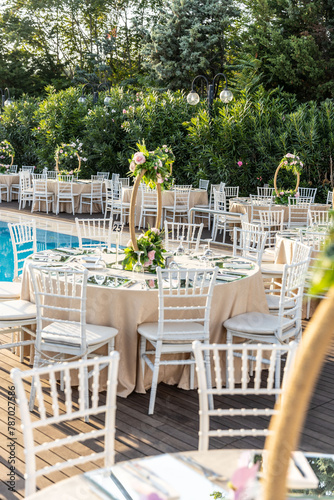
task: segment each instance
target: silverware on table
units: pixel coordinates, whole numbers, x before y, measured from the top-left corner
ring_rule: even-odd
[[[121,492],[126,500],[133,500],[133,499],[121,482],[111,470],[110,473],[110,477],[111,479]]]
[[[211,481],[225,481],[228,479],[223,476],[197,462],[196,460],[189,456],[184,455],[180,454],[177,454],[176,457],[191,466],[200,470],[207,479]]]

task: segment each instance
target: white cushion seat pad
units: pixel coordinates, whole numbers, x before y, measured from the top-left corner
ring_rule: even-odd
[[[20,300],[10,300],[1,302],[0,309],[0,322],[5,321],[22,321],[31,319],[35,320],[37,312],[36,309],[36,305],[28,301],[19,299]]]
[[[21,291],[21,283],[19,282],[12,282],[0,281],[0,300],[5,299],[15,299],[20,297]]]
[[[195,322],[184,323],[176,320],[175,322],[165,323],[163,332],[163,342],[184,343],[192,342],[194,334],[198,340],[204,340],[206,337],[204,333],[204,327],[202,324]],[[156,341],[158,340],[158,322],[154,323],[144,323],[138,326],[138,332],[143,336],[149,340]]]
[[[232,317],[224,322],[224,327],[230,331],[236,331],[241,333],[256,334],[274,334],[279,327],[279,318],[280,317],[264,313],[256,312],[250,312]],[[295,321],[288,318],[282,318],[282,325],[283,331],[289,328]]]
[[[269,263],[266,262],[261,265],[261,272],[264,273],[268,273],[280,275],[283,273],[283,268],[284,264],[270,263]]]
[[[79,324],[64,323],[55,321],[50,324],[43,329],[41,334],[42,340],[47,342],[78,346],[80,345],[81,328]],[[116,336],[118,332],[118,330],[114,328],[105,326],[90,324],[86,324],[86,338],[87,346],[92,346],[108,340]],[[68,336],[64,336],[67,332]]]

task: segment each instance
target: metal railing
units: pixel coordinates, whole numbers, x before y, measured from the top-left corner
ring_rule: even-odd
[[[229,222],[241,225],[241,221],[245,216],[245,214],[226,211],[209,209],[206,209],[198,207],[192,207],[189,211],[189,220],[190,224],[194,222],[196,215],[193,215],[197,212],[200,214],[206,214],[223,216],[227,216]],[[214,241],[212,242],[216,245],[223,246],[229,246],[229,247],[233,246],[233,242],[230,243]],[[233,232],[233,227],[230,231]],[[199,240],[204,242],[204,239]]]

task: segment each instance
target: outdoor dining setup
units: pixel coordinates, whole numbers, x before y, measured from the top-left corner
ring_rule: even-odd
[[[257,193],[239,197],[239,187],[222,183],[209,185],[207,180],[181,186],[172,181],[175,156],[167,144],[149,152],[143,142],[129,161],[129,175],[123,178],[110,172],[97,172],[88,179],[80,179],[81,149],[79,141],[57,147],[55,169],[37,173],[33,167],[23,167],[19,173],[13,165],[0,175],[0,206],[17,199],[19,214],[34,214],[8,224],[14,259],[14,281],[0,281],[0,327],[4,336],[0,349],[10,349],[13,356],[29,365],[13,369],[11,376],[21,414],[26,468],[25,498],[54,498],[67,494],[69,498],[100,498],[146,500],[221,498],[259,499],[310,498],[320,482],[311,465],[317,455],[298,453],[298,435],[315,379],[325,355],[323,346],[311,370],[311,358],[305,344],[313,345],[321,327],[327,330],[321,334],[328,345],[333,317],[333,215],[331,208],[334,193],[328,194],[327,203],[315,203],[316,189],[298,187],[302,164],[297,155],[286,154],[277,168],[272,187],[258,187]],[[164,383],[188,391],[198,388],[198,450],[119,462],[115,451],[117,398],[130,398],[135,391],[139,397],[150,391],[148,404],[144,403],[148,419],[153,418]],[[60,215],[62,211],[75,216],[71,226],[77,239],[76,246],[37,247],[38,212]],[[249,453],[240,466],[239,439],[265,437],[266,442],[257,453]],[[278,173],[283,168],[295,173],[297,183],[294,190],[279,189]],[[44,477],[64,471],[69,467],[77,467],[81,474],[44,486]],[[288,435],[278,489],[274,460],[281,460],[277,435]],[[78,157],[78,171],[61,171],[61,160],[64,154]],[[77,455],[69,459],[58,451],[63,445]],[[57,460],[44,463],[43,452],[57,454]],[[312,380],[308,389],[301,390],[302,378],[309,375]],[[293,437],[289,431],[293,418],[293,400],[297,403]],[[230,443],[231,450],[217,450],[219,441]],[[311,319],[305,333],[302,327],[303,318]],[[182,411],[187,415],[188,407],[179,397]],[[236,471],[241,469],[247,478],[241,481]],[[55,426],[55,432],[48,435],[48,427]],[[84,467],[90,460],[93,470]],[[63,431],[69,423],[72,432]],[[78,432],[73,422],[79,419]]]

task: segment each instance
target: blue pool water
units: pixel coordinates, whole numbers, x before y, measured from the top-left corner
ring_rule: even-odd
[[[14,260],[8,224],[5,222],[0,221],[0,281],[10,281],[13,279],[14,271]],[[52,249],[62,247],[78,247],[79,245],[78,239],[76,236],[59,233],[42,229],[37,229],[36,233],[37,239],[37,251],[42,251],[48,249]]]

